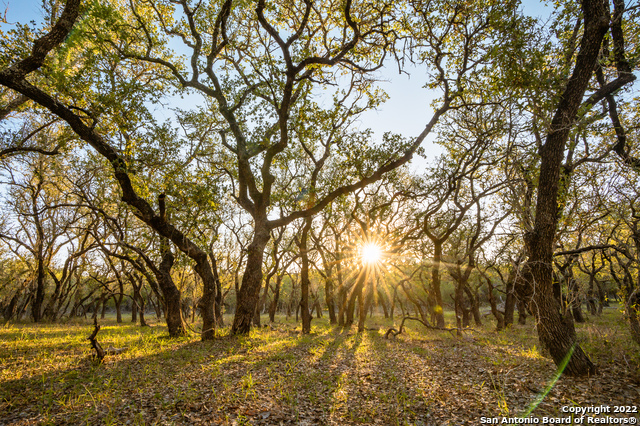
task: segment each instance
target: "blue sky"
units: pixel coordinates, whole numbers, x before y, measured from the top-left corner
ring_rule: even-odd
[[[404,74],[399,75],[396,67],[390,66],[384,71],[380,85],[389,94],[389,100],[376,111],[366,114],[361,121],[361,128],[371,128],[375,133],[377,137],[388,131],[401,134],[407,137],[417,136],[422,130],[431,117],[432,111],[430,104],[433,98],[423,86],[427,77],[417,69],[409,75]],[[6,9],[6,17],[8,23],[35,21],[41,23],[43,16],[41,9],[41,2],[36,0],[1,0],[3,9]],[[525,13],[535,17],[547,17],[551,8],[546,7],[544,2],[536,0],[524,0],[522,6]],[[438,147],[427,142],[425,148],[429,157],[432,158],[439,153]],[[195,100],[189,97],[181,107],[186,108]]]

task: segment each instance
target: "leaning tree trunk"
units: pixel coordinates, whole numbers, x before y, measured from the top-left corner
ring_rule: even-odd
[[[573,73],[561,97],[544,145],[541,149],[541,161],[534,229],[524,237],[529,256],[525,273],[528,280],[527,285],[532,296],[528,300],[530,309],[536,318],[539,338],[542,345],[548,349],[555,363],[565,373],[571,375],[583,375],[595,372],[595,367],[578,343],[572,318],[568,315],[562,313],[558,301],[554,298],[552,285],[553,277],[552,261],[553,253],[553,244],[556,232],[559,213],[558,208],[558,199],[561,163],[564,157],[565,145],[596,63],[603,38],[608,28],[603,2],[599,0],[583,0],[582,4],[584,24],[584,32]]]
[[[15,314],[17,310],[16,308],[17,308],[18,301],[21,295],[21,289],[18,289],[18,290],[10,300],[9,304],[3,309],[2,313],[5,320],[6,321],[8,321],[12,319]]]

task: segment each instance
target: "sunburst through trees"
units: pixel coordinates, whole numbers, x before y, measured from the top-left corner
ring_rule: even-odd
[[[377,243],[373,242],[367,242],[362,245],[360,252],[360,257],[363,265],[368,266],[372,266],[378,264],[382,259],[382,248]]]

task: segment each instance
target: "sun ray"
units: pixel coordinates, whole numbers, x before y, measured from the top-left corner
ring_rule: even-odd
[[[382,248],[378,244],[371,242],[364,244],[361,249],[361,259],[364,265],[374,266],[380,262],[382,258]]]

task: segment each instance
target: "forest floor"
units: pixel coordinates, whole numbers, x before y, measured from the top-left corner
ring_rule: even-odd
[[[383,336],[393,321],[375,317],[366,319],[368,330],[361,334],[329,325],[326,318],[313,320],[312,335],[302,336],[294,323],[283,318],[272,327],[260,328],[241,338],[222,337],[210,342],[200,342],[196,336],[168,340],[162,321],[144,328],[128,324],[118,324],[112,319],[103,320],[98,339],[104,347],[129,347],[126,353],[106,357],[102,365],[93,361],[87,339],[94,326],[88,321],[38,325],[8,323],[0,326],[0,425],[65,424],[122,424],[323,425],[365,424],[370,425],[436,425],[485,424],[489,421],[525,417],[544,425],[547,417],[575,421],[567,411],[573,407],[610,406],[611,414],[586,414],[583,425],[625,417],[634,425],[639,414],[613,414],[616,406],[640,406],[640,352],[633,346],[626,323],[616,308],[608,308],[602,317],[592,317],[587,324],[578,324],[580,342],[600,369],[594,377],[558,377],[550,359],[540,353],[533,325],[517,325],[504,332],[495,333],[492,318],[486,317],[485,324],[459,338],[447,332],[427,330],[418,322],[408,322],[408,331],[389,341]]]

